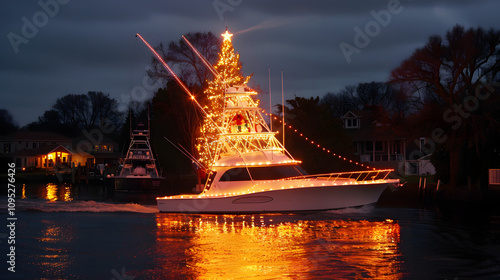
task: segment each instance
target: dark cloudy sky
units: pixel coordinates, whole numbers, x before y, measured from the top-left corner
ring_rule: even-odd
[[[271,68],[273,103],[281,101],[280,69],[284,70],[286,99],[295,96],[321,96],[328,92],[337,92],[348,85],[373,81],[386,81],[391,70],[395,68],[417,48],[423,46],[430,36],[436,34],[442,35],[456,24],[468,27],[500,28],[499,12],[500,4],[498,0],[471,1],[367,0],[358,1],[252,0],[192,0],[178,1],[156,0],[137,1],[113,0],[100,1],[54,0],[4,1],[0,23],[2,37],[1,44],[0,107],[10,111],[20,126],[35,120],[53,105],[56,99],[70,93],[82,94],[91,91],[102,91],[119,100],[121,107],[125,108],[130,97],[143,98],[134,89],[151,87],[142,81],[151,56],[149,51],[134,35],[138,32],[154,45],[173,40],[179,40],[182,34],[199,31],[211,31],[217,34],[224,33],[226,24],[233,35],[233,43],[241,58],[244,74],[255,73],[250,85],[257,84],[268,91],[268,68]],[[345,55],[339,45],[352,46],[350,55]],[[261,95],[263,106],[268,106],[268,95]],[[226,20],[221,11],[226,8]],[[360,29],[365,35],[357,34]]]

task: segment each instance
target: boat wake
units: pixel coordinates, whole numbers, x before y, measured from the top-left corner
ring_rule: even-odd
[[[132,203],[121,204],[91,201],[57,201],[35,200],[19,200],[16,205],[17,211],[29,211],[52,212],[124,212],[147,213],[157,213],[158,211],[156,205],[143,205]]]

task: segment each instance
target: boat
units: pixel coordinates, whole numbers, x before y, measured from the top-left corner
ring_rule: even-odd
[[[385,169],[310,175],[300,167],[300,161],[294,159],[276,138],[275,133],[270,130],[260,113],[260,109],[251,97],[258,93],[244,85],[227,88],[225,95],[223,122],[224,126],[218,136],[218,149],[203,191],[199,194],[189,194],[161,197],[157,198],[159,212],[235,213],[289,212],[327,210],[361,206],[376,203],[387,186],[400,183],[398,179],[389,179],[388,175],[394,170]]]
[[[153,193],[157,194],[166,178],[160,176],[153,153],[150,142],[150,132],[149,127],[145,128],[143,123],[139,123],[137,129],[131,131],[131,139],[128,150],[122,161],[123,165],[118,176],[115,177],[115,190],[121,192],[130,192]]]
[[[361,206],[376,203],[384,190],[390,185],[399,184],[399,180],[388,178],[393,169],[368,169],[360,171],[310,175],[300,167],[300,161],[295,159],[276,138],[276,133],[269,128],[255,97],[258,93],[244,84],[226,85],[222,97],[222,113],[217,115],[205,113],[206,119],[212,122],[210,126],[216,128],[216,137],[206,138],[204,143],[209,159],[206,165],[207,179],[200,194],[186,194],[158,197],[157,204],[160,212],[179,213],[219,213],[224,214],[317,211]],[[137,34],[155,55],[188,95],[195,101],[194,97],[156,51],[141,36]],[[186,42],[202,61],[206,61],[189,42],[183,37]],[[217,78],[219,74],[209,64],[205,63]],[[226,30],[224,41],[231,37]]]

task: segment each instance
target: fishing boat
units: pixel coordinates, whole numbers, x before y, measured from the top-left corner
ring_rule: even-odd
[[[360,171],[310,175],[300,167],[300,161],[295,159],[276,138],[276,133],[269,128],[255,97],[258,93],[245,84],[226,86],[222,98],[222,113],[214,118],[213,114],[205,114],[217,131],[215,138],[207,139],[205,143],[208,147],[210,158],[206,167],[208,176],[202,192],[198,194],[187,194],[159,197],[157,199],[159,212],[196,213],[252,213],[309,211],[326,210],[361,206],[377,202],[381,194],[387,186],[398,184],[400,180],[388,178],[393,169],[368,169]],[[155,55],[188,95],[194,100],[194,97],[165,62],[141,36],[137,34]],[[183,38],[192,50],[202,59],[216,77],[219,75],[184,37]],[[230,38],[226,29],[224,40]]]
[[[275,133],[270,131],[251,96],[258,94],[244,85],[228,88],[225,95],[226,101],[224,117],[226,125],[218,136],[219,149],[202,193],[196,195],[192,194],[169,196],[157,198],[159,212],[236,213],[285,212],[326,210],[360,206],[375,203],[387,186],[399,183],[398,179],[387,179],[392,169],[372,170],[310,175],[300,167],[300,161],[294,159],[276,138]],[[239,118],[244,120],[235,122]]]
[[[150,132],[149,127],[145,129],[144,124],[139,123],[137,129],[131,131],[131,141],[127,152],[123,160],[123,165],[119,175],[115,177],[115,190],[122,192],[134,192],[153,193],[157,194],[166,178],[160,176],[153,153],[150,142]]]

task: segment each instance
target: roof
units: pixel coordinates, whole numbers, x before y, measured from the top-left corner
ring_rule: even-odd
[[[397,140],[402,140],[407,138],[402,131],[392,126],[381,126],[379,127],[375,126],[371,126],[367,127],[362,125],[360,129],[346,129],[345,133],[350,136],[352,140],[357,141],[374,141]]]
[[[44,155],[55,152],[63,152],[71,154],[73,154],[73,152],[62,145],[41,145],[39,149],[26,149],[20,150],[14,153],[13,152],[13,156],[17,156],[18,157],[23,156],[27,157],[34,156]]]
[[[112,139],[112,138],[102,132],[98,134],[97,133],[93,133],[89,135],[82,134],[79,136],[73,139],[73,145],[78,147],[78,143],[83,142],[87,143],[91,143],[91,145],[100,145],[105,144],[118,145],[118,143]]]
[[[376,141],[399,140],[406,139],[406,134],[404,131],[404,125],[393,123],[380,106],[365,106],[365,109],[352,112],[350,111],[345,114],[343,118],[347,118],[360,117],[360,124],[359,128],[345,129],[345,133],[350,136],[353,141]]]
[[[361,117],[355,114],[351,111],[349,111],[341,118],[358,118]]]
[[[0,141],[41,141],[64,142],[71,142],[72,139],[62,135],[56,133],[50,132],[41,132],[23,131],[19,131],[7,135],[0,138]]]

